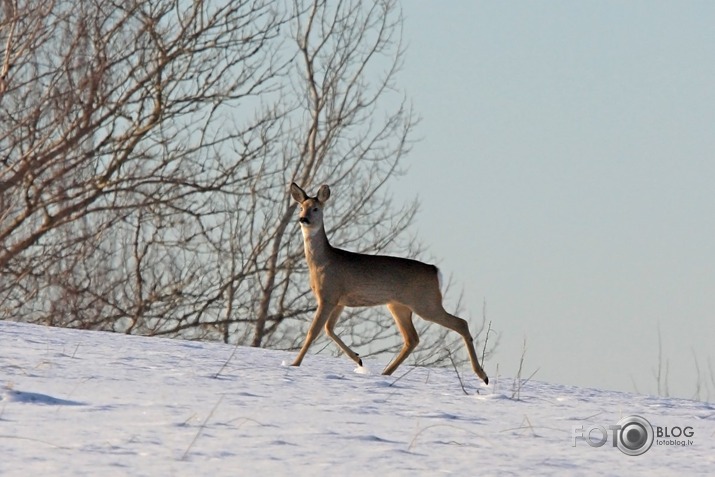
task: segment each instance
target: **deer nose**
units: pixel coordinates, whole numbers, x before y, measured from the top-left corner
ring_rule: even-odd
[[[299,219],[299,223],[304,224],[310,224],[310,222],[308,218],[306,217],[300,217]]]

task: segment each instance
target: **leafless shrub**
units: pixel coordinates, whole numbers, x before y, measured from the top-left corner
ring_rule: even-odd
[[[401,173],[400,161],[409,151],[415,116],[396,84],[404,50],[401,37],[402,15],[393,1],[269,1],[81,0],[72,3],[31,0],[4,0],[0,22],[0,208],[0,318],[54,325],[295,349],[315,306],[310,296],[293,203],[288,199],[287,184],[294,180],[308,187],[328,182],[336,192],[328,232],[334,245],[366,253],[392,253],[416,257],[422,250],[408,233],[418,204],[396,205],[389,193],[388,183]],[[388,315],[357,309],[343,318],[343,329],[359,347],[386,353],[399,347]],[[424,350],[434,349],[444,337],[436,334],[431,344],[423,339]]]

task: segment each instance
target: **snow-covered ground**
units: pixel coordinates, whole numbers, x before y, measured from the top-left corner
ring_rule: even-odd
[[[454,370],[401,367],[393,378],[380,375],[383,363],[368,362],[369,374],[356,373],[349,359],[310,354],[298,369],[281,364],[294,358],[292,353],[223,345],[50,328],[0,321],[0,476],[146,476],[341,475],[611,475],[713,475],[715,464],[715,404],[549,384],[531,380],[522,387],[519,400],[512,399],[512,379],[493,376],[489,387],[482,384],[465,368],[463,378],[469,395],[464,395]],[[691,434],[670,441],[692,441],[692,446],[664,445],[659,437],[644,455],[630,457],[613,446],[610,426],[629,415],[640,415],[662,431]],[[606,444],[598,448],[573,437],[579,425],[585,434],[594,426],[604,426],[609,436]],[[589,433],[595,443],[602,435],[596,428]]]

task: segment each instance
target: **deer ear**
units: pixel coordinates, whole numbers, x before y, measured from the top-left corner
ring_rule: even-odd
[[[290,187],[290,192],[292,197],[296,202],[301,203],[308,199],[308,196],[304,190],[299,187],[296,183],[292,183]]]
[[[322,203],[326,202],[330,196],[330,190],[328,186],[324,185],[320,187],[320,188],[317,195],[317,199]]]

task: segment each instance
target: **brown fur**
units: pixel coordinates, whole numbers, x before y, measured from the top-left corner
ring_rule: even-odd
[[[291,195],[300,205],[300,221],[304,239],[305,253],[310,273],[310,285],[317,299],[318,307],[303,346],[292,365],[299,366],[313,341],[323,326],[327,335],[355,362],[362,365],[359,355],[350,349],[333,331],[340,314],[345,307],[387,305],[403,337],[404,345],[397,357],[384,369],[383,374],[390,375],[406,359],[420,341],[412,321],[413,312],[425,319],[455,331],[463,337],[474,372],[488,384],[488,378],[479,364],[467,322],[443,309],[437,267],[419,261],[392,256],[359,254],[332,247],[327,238],[323,222],[323,208],[330,195],[330,190],[326,184],[322,186],[315,197],[309,197],[295,182],[291,186]]]

